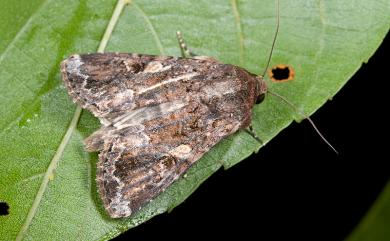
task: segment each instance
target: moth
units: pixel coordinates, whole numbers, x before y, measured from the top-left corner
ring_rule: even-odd
[[[268,68],[279,26],[279,16],[277,10],[277,27],[264,75],[253,74],[240,67],[222,63],[211,57],[194,55],[187,48],[179,32],[177,34],[183,57],[159,56],[131,53],[109,53],[75,54],[64,60],[61,64],[62,77],[69,94],[77,104],[93,113],[102,122],[102,127],[85,140],[86,151],[99,152],[99,161],[97,167],[97,186],[105,208],[112,218],[128,217],[163,192],[218,142],[241,129],[245,129],[257,139],[250,126],[253,106],[263,100],[266,93],[275,95],[291,106],[295,107],[280,95],[268,91],[263,77]],[[300,112],[302,116],[308,119],[323,140],[334,149],[321,134],[309,118]]]
[[[102,122],[102,127],[85,140],[85,147],[88,152],[100,152],[96,179],[99,192],[105,208],[112,218],[128,217],[160,194],[182,175],[198,160],[215,145],[224,138],[242,129],[247,130],[255,139],[259,140],[250,127],[253,106],[263,100],[266,93],[270,93],[295,108],[290,102],[279,95],[268,90],[263,75],[253,74],[240,67],[222,63],[213,58],[205,56],[194,56],[187,48],[179,32],[178,37],[183,57],[159,56],[131,53],[98,53],[73,55],[61,62],[61,73],[66,87],[74,102],[93,113]],[[308,119],[324,142],[337,152],[321,134],[309,118],[297,110],[299,114]],[[270,54],[265,72],[268,67],[272,53],[272,48]],[[274,44],[278,32],[277,28],[274,39]]]
[[[85,140],[86,151],[100,152],[96,178],[100,194],[106,209],[112,218],[127,217],[161,193],[184,173],[198,160],[218,142],[241,129],[247,128],[251,122],[252,106],[263,98],[267,90],[266,85],[262,77],[251,73],[244,69],[233,65],[221,63],[212,58],[199,56],[190,58],[121,53],[95,53],[91,54],[73,55],[61,63],[62,77],[71,98],[83,108],[88,110],[100,119],[103,126]]]

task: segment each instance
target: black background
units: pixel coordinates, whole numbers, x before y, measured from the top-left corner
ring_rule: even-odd
[[[294,123],[261,149],[260,152],[226,171],[220,170],[210,178],[192,195],[182,204],[177,207],[170,213],[157,216],[145,223],[119,236],[116,240],[127,239],[137,240],[150,238],[167,239],[208,238],[212,236],[227,238],[238,235],[242,238],[251,237],[266,240],[294,239],[305,240],[343,240],[358,223],[381,191],[390,176],[390,171],[385,163],[389,160],[388,148],[389,122],[385,114],[389,114],[387,83],[390,79],[389,52],[389,34],[373,57],[353,77],[335,97],[311,117],[328,139],[341,153],[337,155],[321,141],[306,120],[300,124]]]

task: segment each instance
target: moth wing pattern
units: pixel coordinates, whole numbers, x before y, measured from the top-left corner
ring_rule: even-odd
[[[167,115],[121,129],[109,127],[103,127],[105,135],[92,137],[104,140],[104,145],[99,157],[97,180],[100,193],[103,197],[104,205],[112,217],[121,217],[128,216],[154,198],[169,186],[206,152],[222,138],[238,128],[224,120],[213,126],[209,125],[200,126],[197,120],[203,114],[197,113],[188,114],[198,103],[189,103],[186,107]],[[187,114],[184,120],[170,122],[174,117]],[[90,138],[87,143],[91,141],[95,141]],[[203,133],[207,131],[207,136]]]
[[[86,150],[91,151],[99,151],[97,182],[104,206],[112,218],[127,217],[155,198],[183,174],[212,147],[225,137],[250,124],[252,108],[258,95],[258,77],[237,66],[226,64],[207,58],[185,58],[119,53],[74,55],[63,61],[61,65],[62,75],[70,96],[84,108],[89,110],[102,121],[103,126],[85,140]]]
[[[103,125],[109,125],[119,117],[126,114],[130,110],[161,103],[166,102],[168,98],[147,98],[147,95],[159,97],[157,92],[161,88],[155,88],[154,91],[148,91],[150,87],[163,82],[170,77],[177,78],[177,80],[188,80],[194,73],[186,75],[186,73],[191,67],[184,68],[176,63],[179,59],[185,62],[191,62],[185,59],[168,56],[158,56],[124,53],[94,53],[81,55],[76,54],[71,56],[61,63],[61,69],[62,77],[69,93],[75,102],[79,104],[83,108],[88,110],[98,117]],[[195,60],[194,62],[201,66],[204,60]],[[167,87],[169,83],[163,85],[160,87]]]

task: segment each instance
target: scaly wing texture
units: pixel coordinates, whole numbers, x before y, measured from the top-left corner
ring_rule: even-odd
[[[157,56],[122,53],[96,53],[92,54],[73,55],[61,63],[61,68],[62,76],[69,93],[76,102],[99,118],[104,125],[108,125],[114,122],[118,121],[117,117],[127,114],[128,111],[142,107],[155,105],[179,98],[187,93],[183,89],[189,85],[181,84],[191,79],[191,83],[202,81],[204,83],[212,81],[214,79],[224,79],[232,85],[224,88],[234,91],[241,87],[239,85],[234,86],[235,81],[230,81],[232,78],[241,76],[227,76],[232,69],[239,68],[231,65],[222,64],[210,58],[189,59],[166,56]],[[241,68],[240,72],[245,75],[251,75]]]
[[[149,113],[156,114],[156,118],[148,120],[146,119],[140,123],[118,129],[114,127],[104,127],[99,138],[104,140],[103,150],[99,156],[98,172],[97,179],[100,193],[104,202],[105,207],[112,217],[123,217],[128,216],[161,193],[180,176],[208,150],[226,136],[236,131],[242,123],[231,119],[221,119],[211,114],[208,107],[197,102],[190,102],[184,107],[169,113],[152,113],[159,110],[150,110],[146,109]]]
[[[92,134],[85,142],[88,151],[100,151],[99,158],[97,179],[99,190],[106,209],[112,217],[126,217],[150,201],[163,191],[206,152],[223,138],[250,124],[251,109],[255,100],[257,77],[238,67],[220,63],[209,58],[190,59],[132,54],[109,54],[74,55],[62,63],[63,77],[69,92],[75,101],[99,117],[104,125],[101,129]]]

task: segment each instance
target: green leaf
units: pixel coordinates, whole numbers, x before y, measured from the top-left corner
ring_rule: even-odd
[[[112,238],[127,229],[135,226],[154,216],[178,205],[206,179],[221,166],[230,167],[259,149],[261,145],[245,132],[240,132],[221,142],[201,159],[187,174],[151,203],[130,218],[117,220],[109,217],[104,210],[96,189],[95,178],[97,153],[85,153],[81,141],[99,127],[98,121],[89,113],[84,111],[65,148],[62,157],[55,156],[63,138],[69,127],[76,108],[70,101],[59,75],[59,61],[73,53],[95,52],[114,9],[115,2],[89,0],[75,1],[22,1],[0,0],[9,9],[18,9],[24,16],[17,20],[16,14],[8,14],[6,19],[2,17],[0,34],[10,32],[12,26],[19,28],[0,40],[0,91],[1,101],[0,138],[1,167],[0,176],[0,200],[10,205],[9,215],[0,216],[0,237],[5,240],[18,239],[42,240],[48,237],[54,240],[102,240]],[[363,0],[347,1],[308,1],[282,1],[280,12],[281,17],[280,30],[271,65],[283,63],[292,65],[296,73],[296,80],[285,83],[269,83],[270,89],[284,96],[309,115],[331,98],[372,54],[379,45],[390,26],[390,5],[387,0],[380,0],[373,2]],[[147,1],[133,1],[124,9],[106,50],[155,54],[181,55],[174,32],[181,29],[188,44],[195,53],[214,57],[225,63],[236,64],[256,73],[263,71],[275,29],[275,1],[175,1],[171,0]],[[253,124],[256,133],[266,143],[295,119],[302,119],[277,99],[269,95],[266,100],[254,109]],[[48,184],[42,185],[45,175],[50,177]],[[39,194],[41,199],[33,205]]]
[[[44,1],[44,0],[17,1],[7,0],[0,0],[1,11],[0,18],[0,37],[1,35],[0,44],[0,52],[1,54],[8,45],[9,45],[12,40],[17,38],[16,34],[17,35],[23,27],[29,19],[30,16],[36,12],[39,7]]]

